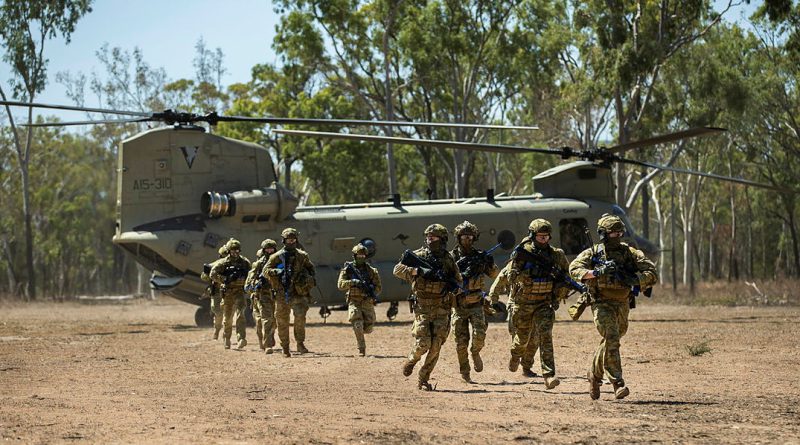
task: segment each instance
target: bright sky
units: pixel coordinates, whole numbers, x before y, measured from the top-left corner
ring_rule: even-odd
[[[94,0],[92,12],[84,16],[78,23],[69,46],[61,39],[49,40],[44,47],[48,60],[48,86],[35,100],[42,103],[73,104],[66,97],[63,86],[55,82],[55,74],[66,70],[74,74],[82,72],[88,76],[94,71],[103,76],[104,72],[95,54],[104,43],[130,51],[137,47],[142,50],[145,61],[153,68],[164,67],[170,79],[194,78],[193,60],[197,41],[202,37],[208,49],[222,48],[227,73],[223,79],[225,85],[249,80],[251,67],[259,63],[276,63],[276,57],[271,47],[277,21],[270,0],[176,0],[166,1],[144,0]],[[0,81],[8,94],[9,66],[3,62],[0,66]],[[88,94],[85,106],[98,106]],[[73,117],[83,118],[81,114],[72,114]],[[44,114],[57,114],[51,110]]]

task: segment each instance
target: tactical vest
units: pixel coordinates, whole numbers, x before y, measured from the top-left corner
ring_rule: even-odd
[[[599,276],[597,282],[597,286],[603,299],[627,301],[631,287],[621,282],[612,274]],[[607,261],[613,260],[618,268],[636,268],[635,260],[630,251],[630,247],[625,243],[621,243],[620,246],[609,251],[606,250],[604,245],[600,244],[595,246],[595,250],[600,258]]]
[[[518,302],[548,300],[554,288],[554,282],[548,270],[534,263],[529,268],[521,270],[518,276],[516,288],[517,290],[514,294],[514,300]],[[551,261],[555,260],[553,251],[551,247],[544,249],[538,249],[530,243],[525,246],[526,250],[535,250],[537,253]]]
[[[445,293],[446,283],[439,281],[428,280],[418,275],[412,282],[412,290],[416,297],[419,303],[430,304],[449,304],[451,298]],[[437,259],[442,262],[444,273],[451,276],[455,275],[456,265],[452,260],[448,252],[445,251],[443,256]],[[435,256],[428,248],[423,248],[413,252],[421,258],[427,260]]]
[[[346,291],[347,299],[356,302],[360,302],[366,299],[371,301],[372,297],[361,286],[353,285]],[[366,264],[361,268],[353,264],[352,267],[357,269],[361,276],[366,279],[368,278],[374,286],[374,280],[373,272],[370,266]],[[358,279],[349,269],[347,265],[353,263],[346,263],[345,266],[346,270],[345,275],[349,280]]]

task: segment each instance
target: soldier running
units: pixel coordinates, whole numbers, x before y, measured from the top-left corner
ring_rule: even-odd
[[[378,270],[367,263],[368,250],[365,246],[358,244],[352,248],[353,261],[345,263],[339,274],[337,285],[339,290],[346,292],[346,299],[348,306],[348,318],[352,325],[356,337],[359,356],[366,356],[366,346],[364,334],[372,333],[376,317],[375,312],[375,305],[381,290],[381,282]]]

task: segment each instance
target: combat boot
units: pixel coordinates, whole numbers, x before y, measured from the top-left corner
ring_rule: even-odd
[[[616,400],[617,399],[622,399],[630,394],[629,388],[625,384],[623,380],[618,382],[614,382],[613,385]]]
[[[518,370],[520,362],[520,357],[518,356],[511,355],[511,356],[508,367],[509,371],[514,372]]]
[[[231,345],[231,342],[229,337],[225,337],[224,340],[224,349],[230,349]]]
[[[525,377],[532,378],[536,377],[537,375],[536,373],[531,370],[531,368],[529,368],[523,367],[522,372],[522,373]]]
[[[219,335],[221,330],[221,326],[220,328],[215,328],[214,335],[213,333],[213,338],[214,340],[218,340],[219,339]]]
[[[237,345],[237,350],[242,350],[247,344],[247,343],[246,339],[242,338],[243,339],[240,339]]]
[[[461,375],[463,380],[467,383],[473,383],[473,381],[471,379],[470,372],[468,371],[466,372],[462,372]]]
[[[470,355],[472,355],[474,371],[479,373],[482,372],[483,368],[483,363],[479,351],[475,351]]]
[[[403,375],[407,377],[411,375],[413,371],[415,364],[416,363],[409,360],[406,360],[403,365],[402,370]]]
[[[298,342],[297,345],[297,349],[299,353],[303,353],[304,354],[309,352],[309,350],[304,346],[304,342]]]
[[[419,381],[418,385],[418,389],[426,391],[432,391],[435,389],[434,388],[429,382],[425,381]]]
[[[359,348],[359,354],[362,358],[363,357],[366,355],[365,348]]]
[[[274,352],[272,347],[268,347],[264,350],[265,354],[273,354],[273,352]]]
[[[591,400],[595,400],[599,399],[600,395],[600,388],[601,382],[594,377],[593,373],[589,370],[587,377],[589,384],[589,389]]]
[[[291,357],[291,354],[288,346],[284,346],[282,349],[283,351],[283,355],[286,357]]]
[[[557,377],[553,376],[545,376],[544,380],[546,388],[549,390],[549,389],[553,389],[559,385],[560,381]]]

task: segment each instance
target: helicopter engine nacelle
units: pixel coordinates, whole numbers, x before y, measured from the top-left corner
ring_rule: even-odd
[[[256,216],[260,220],[272,219],[278,221],[283,220],[293,214],[300,201],[287,189],[279,184],[274,183],[269,187],[262,188],[249,191],[237,191],[230,193],[208,191],[201,197],[201,212],[212,218],[219,218],[225,216]]]

